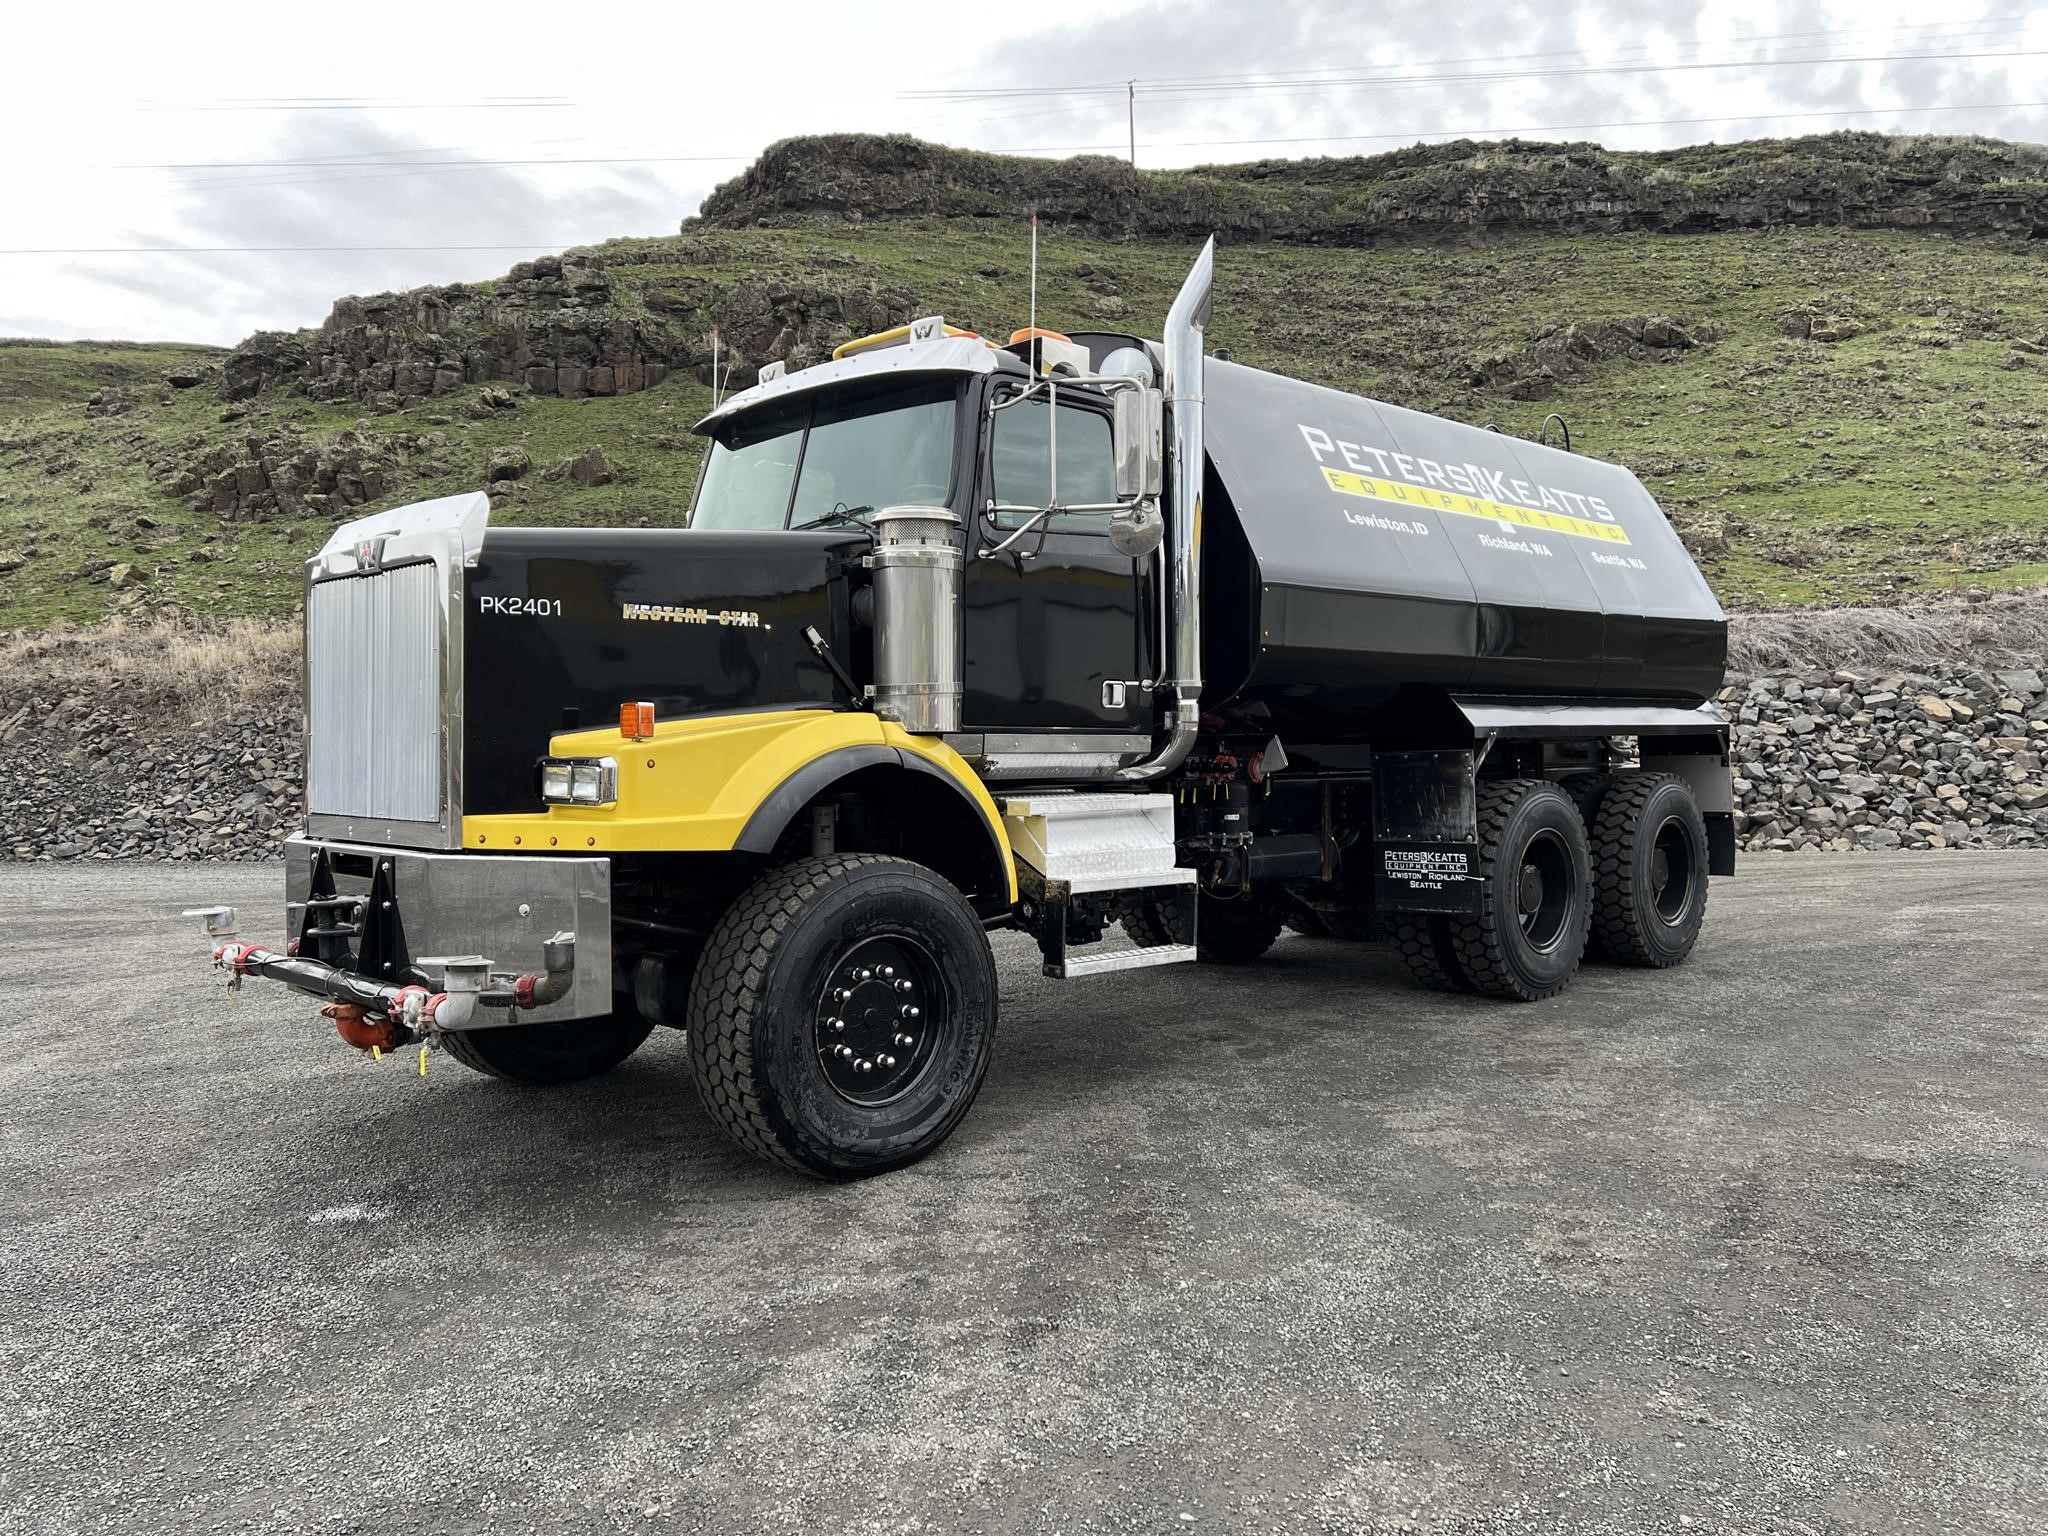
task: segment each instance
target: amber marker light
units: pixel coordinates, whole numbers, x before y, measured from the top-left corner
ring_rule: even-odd
[[[620,730],[623,737],[628,740],[638,741],[651,739],[654,733],[655,709],[653,703],[643,701],[623,703],[620,708]]]

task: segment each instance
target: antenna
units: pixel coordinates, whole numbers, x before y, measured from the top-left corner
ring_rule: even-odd
[[[1036,308],[1039,219],[1034,209],[1030,221],[1031,238],[1030,273],[1029,326],[1035,330],[1036,326]]]
[[[1131,166],[1135,169],[1135,79],[1127,80],[1127,104],[1129,135],[1129,157]]]
[[[712,380],[714,395],[713,410],[717,409],[721,399],[721,384],[719,372],[720,342],[718,329],[714,327],[711,334],[714,355],[713,359]]]

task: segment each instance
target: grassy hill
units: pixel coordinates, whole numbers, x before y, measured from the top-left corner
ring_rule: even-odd
[[[1156,332],[1212,204],[1230,202],[1211,339],[1247,363],[1531,436],[1553,411],[1569,422],[1574,448],[1631,465],[1660,498],[1727,602],[1737,606],[1886,601],[1964,587],[2016,588],[2048,581],[2048,520],[2037,485],[2048,462],[2048,289],[2031,231],[2036,152],[1989,144],[1845,135],[1693,164],[1636,166],[1582,146],[1437,146],[1426,155],[1148,175],[1094,160],[1055,166],[933,151],[883,185],[872,139],[775,150],[671,238],[607,242],[478,283],[341,303],[320,330],[253,338],[232,353],[103,344],[0,346],[0,630],[137,610],[283,616],[297,604],[299,564],[340,518],[483,485],[497,454],[500,521],[679,526],[699,459],[687,426],[709,405],[709,331],[746,378],[770,356],[812,361],[844,336],[929,311],[995,335],[1025,323],[1028,250],[1023,218],[986,211],[1011,196],[1071,208],[1042,234],[1039,320],[1052,325]],[[1826,179],[1830,158],[1862,202],[1828,204],[1834,227],[1814,223],[1808,185]],[[1511,185],[1525,217],[1458,224],[1442,211],[1478,205]],[[596,447],[610,468],[578,479],[566,466]],[[1623,194],[1654,202],[1656,217],[1612,215]],[[866,186],[887,216],[860,212]]]

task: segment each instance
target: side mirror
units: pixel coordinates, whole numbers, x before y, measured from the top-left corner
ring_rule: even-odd
[[[1121,502],[1159,497],[1163,486],[1163,453],[1164,405],[1162,392],[1155,388],[1126,388],[1115,391],[1113,399],[1113,427],[1116,493]]]

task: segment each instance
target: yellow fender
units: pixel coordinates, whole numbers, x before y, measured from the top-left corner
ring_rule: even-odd
[[[561,733],[550,740],[551,756],[612,758],[618,765],[617,802],[606,807],[554,805],[536,814],[465,816],[462,844],[470,850],[536,852],[771,852],[790,819],[814,796],[848,773],[874,767],[896,767],[940,780],[973,805],[986,829],[1011,902],[1017,897],[1014,865],[1001,813],[967,762],[940,740],[914,735],[865,711],[792,710],[739,715],[701,716],[658,722],[651,740],[628,740],[615,728]]]

